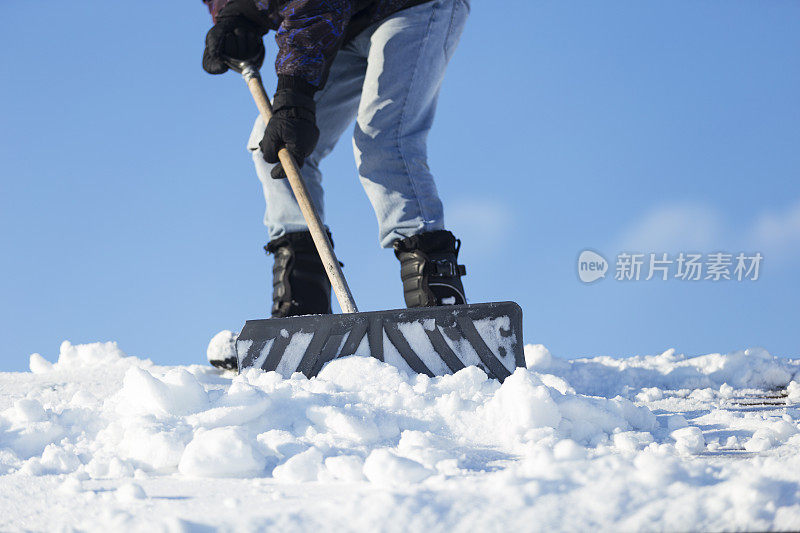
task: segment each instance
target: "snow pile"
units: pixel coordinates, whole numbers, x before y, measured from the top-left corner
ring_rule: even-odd
[[[629,529],[755,529],[800,526],[800,444],[798,362],[774,358],[761,349],[688,358],[669,351],[659,356],[565,360],[554,359],[543,346],[526,346],[527,369],[519,369],[501,385],[473,366],[443,378],[412,375],[368,357],[334,359],[314,380],[251,369],[240,375],[222,375],[206,366],[162,367],[124,354],[114,343],[75,346],[64,342],[56,364],[34,353],[29,374],[0,374],[0,472],[7,503],[27,493],[40,519],[24,527],[47,524],[48,507],[36,499],[37,490],[53,492],[71,510],[61,517],[65,526],[82,528],[143,527],[154,521],[169,529],[185,516],[204,524],[239,529],[334,527],[361,530],[405,525],[415,529],[487,529],[500,523],[530,529],[603,527]],[[744,389],[786,387],[788,405],[775,411],[738,410],[725,407]],[[0,529],[16,528],[14,509],[0,498]],[[220,336],[214,350],[224,356],[230,348],[230,339]],[[107,514],[91,513],[92,505],[114,510]],[[731,463],[729,454],[748,454]],[[134,512],[150,504],[146,514]]]
[[[556,375],[566,380],[580,393],[600,396],[629,395],[646,389],[691,390],[711,388],[718,389],[724,385],[740,389],[761,389],[766,390],[786,386],[800,370],[799,362],[778,359],[759,347],[726,354],[712,354],[696,357],[688,357],[670,349],[657,356],[641,356],[624,358],[600,357],[568,360],[555,359],[543,345],[529,345],[524,348],[528,368],[544,373]]]

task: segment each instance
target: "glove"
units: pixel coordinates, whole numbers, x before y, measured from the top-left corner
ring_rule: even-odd
[[[203,69],[210,74],[223,74],[229,69],[225,58],[254,62],[256,67],[260,67],[264,60],[265,50],[263,42],[263,36],[266,32],[241,12],[236,0],[225,5],[216,18],[216,23],[208,32],[206,38],[206,44],[203,56]]]
[[[273,102],[273,115],[267,125],[264,136],[260,144],[264,159],[269,163],[279,163],[278,153],[281,148],[287,148],[296,161],[299,167],[303,166],[304,161],[313,151],[318,141],[320,133],[316,125],[315,110],[316,106],[313,97],[293,89],[281,89],[276,92]],[[271,172],[272,179],[282,179],[287,177],[281,165],[277,165]]]

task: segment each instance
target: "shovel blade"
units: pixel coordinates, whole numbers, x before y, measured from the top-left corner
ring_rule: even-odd
[[[310,378],[317,375],[324,365],[335,358],[352,355],[369,356],[406,370],[433,376],[453,373],[467,366],[474,365],[483,369],[489,376],[502,381],[518,367],[524,366],[521,308],[514,302],[487,303],[406,309],[333,315],[315,315],[247,321],[237,340],[236,347],[239,372],[252,367],[277,372],[287,378],[298,371]]]

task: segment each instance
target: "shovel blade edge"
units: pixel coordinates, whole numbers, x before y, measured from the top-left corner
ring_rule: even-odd
[[[310,378],[316,376],[327,362],[339,357],[357,355],[373,357],[408,371],[434,376],[453,373],[471,364],[480,367],[491,377],[502,381],[518,367],[525,367],[522,332],[522,309],[514,302],[485,303],[379,311],[347,314],[311,315],[284,318],[248,320],[238,337],[236,345],[239,372],[249,368],[260,368],[266,371],[276,371],[287,378],[298,371]]]

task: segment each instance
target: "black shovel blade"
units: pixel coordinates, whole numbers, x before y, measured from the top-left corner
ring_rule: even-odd
[[[278,372],[286,378],[299,371],[309,378],[317,375],[326,363],[338,357],[353,355],[370,356],[405,370],[432,376],[449,374],[471,365],[479,366],[491,377],[502,381],[518,367],[524,367],[521,308],[515,302],[498,302],[331,315],[315,315],[247,321],[238,337],[236,345],[239,372],[252,367]]]

